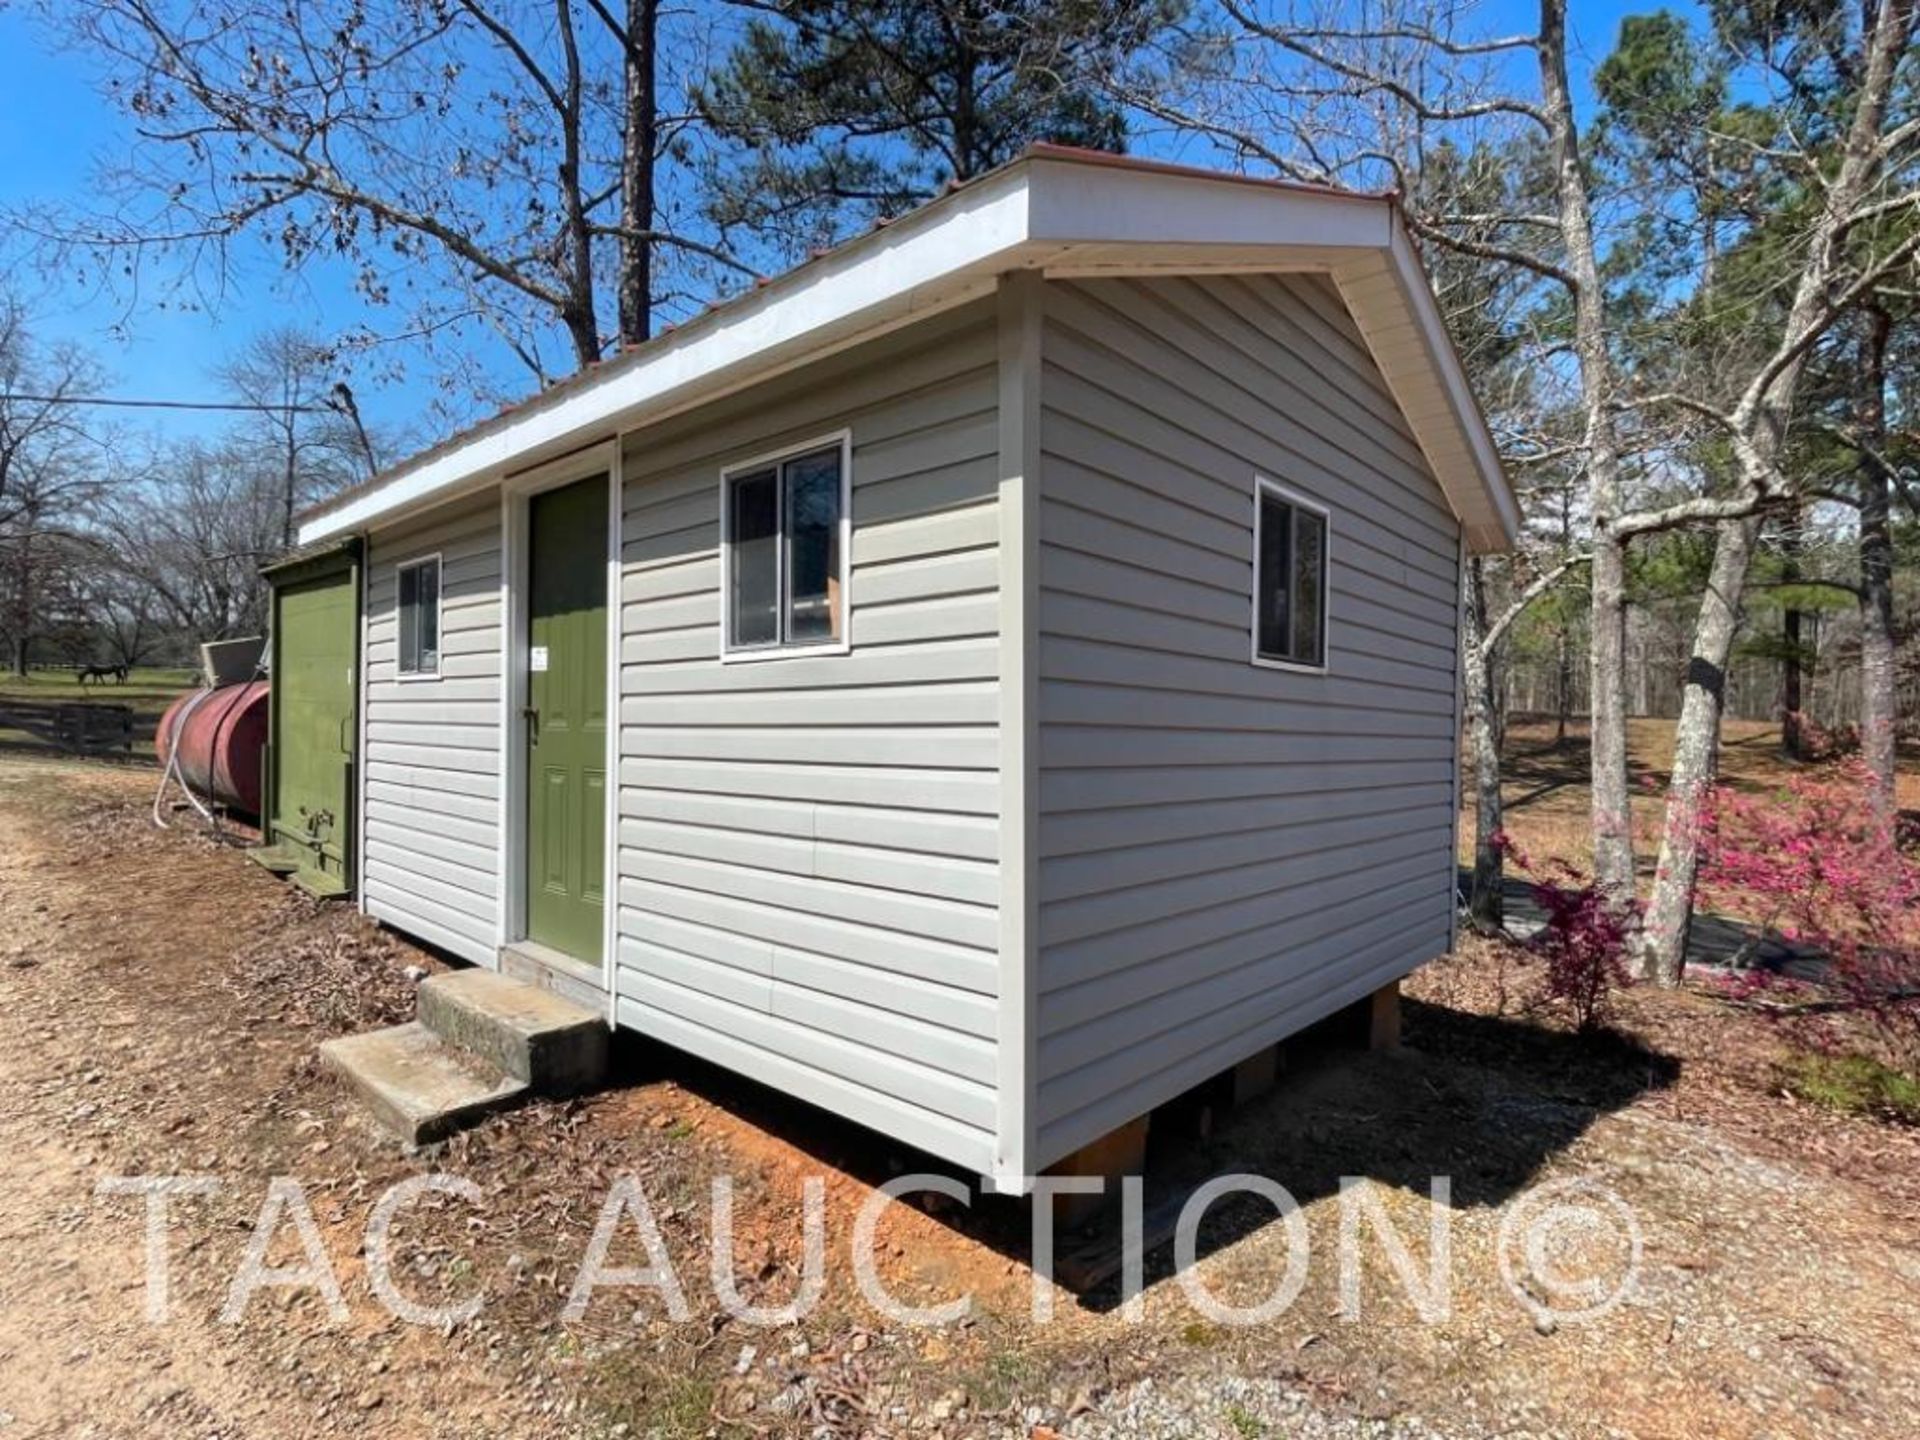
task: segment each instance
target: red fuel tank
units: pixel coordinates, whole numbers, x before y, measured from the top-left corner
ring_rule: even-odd
[[[261,758],[266,739],[269,681],[258,680],[189,693],[176,700],[163,715],[156,734],[155,751],[163,767],[171,757],[176,727],[179,731],[178,771],[195,796],[225,805],[230,811],[258,818],[261,804]]]

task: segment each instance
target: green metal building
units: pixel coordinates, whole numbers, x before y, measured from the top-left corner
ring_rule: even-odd
[[[270,686],[268,742],[264,754],[262,845],[253,855],[265,867],[289,876],[306,891],[324,898],[349,895],[354,884],[356,775],[362,543],[356,536],[296,554],[263,571],[272,588],[268,658]]]

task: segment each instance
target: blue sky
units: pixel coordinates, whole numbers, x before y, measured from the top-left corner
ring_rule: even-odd
[[[46,341],[72,341],[91,352],[110,376],[109,393],[128,397],[207,400],[225,398],[213,372],[249,336],[271,326],[291,323],[330,332],[368,315],[343,275],[320,266],[292,275],[258,244],[243,244],[231,291],[208,305],[169,291],[159,274],[136,295],[113,292],[82,272],[45,273],[36,264],[21,262],[0,234],[0,258],[8,265],[8,279],[34,313],[36,335]],[[94,194],[94,176],[123,153],[129,132],[127,116],[100,97],[84,56],[48,43],[47,35],[17,10],[0,6],[0,212],[37,203],[86,205]],[[356,396],[368,420],[400,423],[421,412],[427,398],[424,384],[356,385]],[[211,435],[231,417],[180,412],[150,418],[126,411],[121,418],[170,436]]]
[[[147,284],[139,296],[116,295],[71,274],[49,276],[17,262],[0,235],[0,259],[8,263],[11,283],[28,299],[43,338],[78,342],[96,355],[111,377],[110,392],[126,396],[203,399],[220,398],[213,372],[227,354],[254,333],[271,325],[293,323],[335,333],[360,323],[392,324],[394,315],[368,309],[337,267],[318,266],[292,276],[257,242],[241,245],[231,289],[209,308],[185,307],[160,284]],[[83,205],[91,198],[98,166],[125,152],[128,136],[126,116],[99,96],[85,56],[49,45],[45,32],[0,0],[0,212],[36,203]],[[413,359],[403,379],[363,374],[354,387],[368,419],[430,432],[438,426],[424,419],[432,397],[420,359]],[[1621,14],[1658,8],[1657,4],[1601,0],[1576,6],[1576,87],[1610,47]],[[168,435],[210,434],[223,423],[218,417],[182,415],[135,421]],[[1487,6],[1489,25],[1522,28],[1531,22],[1531,7],[1516,0],[1496,0]],[[526,372],[502,357],[487,367],[512,391],[526,388]]]

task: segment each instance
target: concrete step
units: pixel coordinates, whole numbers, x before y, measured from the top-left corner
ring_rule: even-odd
[[[470,969],[436,975],[421,983],[418,993],[419,1022],[451,1046],[464,1050],[546,1095],[569,1095],[593,1088],[603,1080],[607,1064],[608,1030],[604,1015],[581,1007],[556,993],[513,977],[488,970]]]
[[[485,1060],[451,1046],[418,1021],[327,1041],[318,1049],[322,1063],[352,1086],[382,1124],[412,1145],[428,1144],[518,1102],[531,1089],[525,1080],[503,1073]]]

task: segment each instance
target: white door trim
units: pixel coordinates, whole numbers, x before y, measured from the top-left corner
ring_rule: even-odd
[[[610,1027],[617,1024],[618,995],[617,991],[619,920],[619,861],[620,781],[623,613],[622,609],[624,486],[622,447],[618,436],[610,443],[607,578],[607,657],[606,786],[607,804],[603,891],[603,985],[607,999],[607,1019]]]

